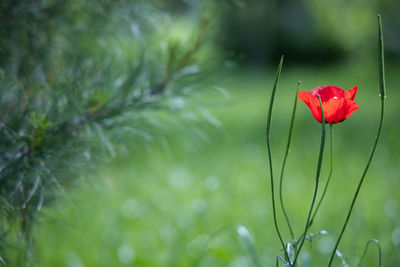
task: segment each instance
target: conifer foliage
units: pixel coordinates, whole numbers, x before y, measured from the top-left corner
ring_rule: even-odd
[[[75,183],[80,177],[79,173],[92,165],[98,155],[115,154],[119,141],[128,135],[150,137],[158,130],[160,119],[154,119],[153,111],[161,111],[164,120],[168,110],[176,111],[188,106],[183,104],[190,100],[189,93],[200,79],[201,74],[196,55],[205,35],[208,22],[198,3],[192,9],[199,14],[193,23],[194,27],[186,40],[179,40],[170,33],[173,22],[170,15],[149,1],[104,0],[100,1],[62,0],[41,0],[37,1],[5,0],[0,3],[0,203],[0,261],[9,263],[12,248],[22,247],[16,258],[25,257],[19,262],[26,262],[32,255],[32,225],[43,206],[50,205],[65,193],[65,188]]]

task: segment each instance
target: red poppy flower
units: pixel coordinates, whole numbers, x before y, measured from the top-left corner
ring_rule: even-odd
[[[329,85],[324,86],[316,87],[309,92],[305,91],[300,91],[298,94],[298,98],[304,102],[310,109],[313,115],[318,122],[322,122],[320,103],[319,105],[318,95],[320,96],[325,117],[325,123],[336,123],[340,122],[344,120],[353,114],[353,112],[359,109],[358,105],[354,100],[358,87],[356,86],[353,88],[346,91],[338,87]]]

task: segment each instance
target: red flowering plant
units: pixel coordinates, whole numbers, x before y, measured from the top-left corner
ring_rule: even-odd
[[[272,160],[270,134],[272,113],[275,95],[279,80],[283,62],[283,56],[282,56],[275,79],[268,112],[266,132],[266,139],[268,156],[271,191],[272,209],[275,229],[282,247],[283,255],[276,258],[276,266],[279,266],[280,259],[288,267],[296,266],[297,261],[306,240],[310,240],[317,235],[322,234],[327,234],[327,231],[321,231],[315,234],[309,234],[310,228],[320,207],[328,188],[330,181],[333,167],[332,160],[333,143],[332,126],[347,119],[360,107],[354,100],[358,89],[357,85],[346,91],[336,86],[330,85],[319,86],[313,89],[310,92],[304,91],[297,92],[301,82],[299,82],[295,97],[287,145],[280,174],[279,189],[279,198],[280,204],[292,241],[289,242],[285,241],[281,231],[282,227],[278,222],[277,206],[275,200],[274,174]],[[296,237],[287,212],[284,205],[283,191],[282,186],[286,161],[290,148],[297,104],[297,98],[305,103],[310,110],[315,119],[321,124],[321,140],[315,178],[315,186],[311,203],[309,208],[304,230],[298,238]],[[378,131],[370,154],[358,184],[344,222],[329,259],[328,267],[332,265],[335,255],[341,258],[342,262],[345,262],[342,255],[338,250],[339,244],[345,231],[367,172],[374,155],[380,136],[382,127],[384,111],[384,105],[386,94],[384,74],[383,39],[381,23],[381,19],[378,15],[379,35],[379,72],[381,109],[380,120],[378,127]],[[330,170],[322,193],[318,200],[319,183],[325,147],[326,123],[330,124]],[[367,244],[363,255],[360,264],[371,241],[377,243],[379,250],[379,266],[381,266],[381,250],[379,244],[376,240],[370,240]]]
[[[353,114],[353,112],[359,109],[358,105],[354,100],[358,87],[356,86],[353,88],[346,91],[338,87],[330,85],[324,85],[313,89],[309,92],[305,91],[298,92],[298,98],[304,102],[310,109],[315,119],[320,123],[322,119],[321,112],[321,108],[319,103],[318,96],[320,96],[325,117],[325,122],[331,124],[338,123],[346,119]]]

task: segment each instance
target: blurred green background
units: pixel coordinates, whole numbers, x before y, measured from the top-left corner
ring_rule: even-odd
[[[204,133],[208,141],[191,140],[172,131],[167,149],[156,142],[149,152],[137,151],[128,156],[119,157],[103,167],[95,181],[71,193],[71,200],[47,210],[39,228],[38,257],[41,264],[51,266],[252,266],[251,258],[235,233],[235,227],[239,224],[246,226],[254,238],[264,266],[273,266],[280,247],[273,227],[264,133],[268,94],[272,85],[273,72],[265,70],[247,72],[242,70],[219,83],[232,94],[227,100],[222,97],[211,110],[222,126]],[[334,243],[369,153],[376,131],[379,105],[376,68],[368,69],[347,64],[327,67],[320,69],[305,67],[288,68],[283,71],[273,121],[272,136],[275,170],[279,169],[285,145],[292,101],[297,79],[302,78],[304,88],[333,83],[348,88],[356,84],[360,87],[357,98],[360,108],[349,120],[334,126],[335,145],[333,178],[325,200],[311,232],[326,230],[331,233],[326,236],[316,237],[311,246],[306,243],[302,266],[324,266]],[[382,244],[384,265],[394,267],[399,260],[400,232],[399,174],[398,107],[395,100],[400,95],[389,90],[387,114],[383,136],[349,226],[340,247],[351,267],[356,265],[367,240],[376,237]],[[320,127],[303,103],[299,103],[293,142],[286,173],[284,192],[287,207],[297,235],[303,230],[308,206],[311,200],[319,142]],[[400,83],[396,72],[400,70],[400,66],[389,65],[388,70],[388,88],[396,88]],[[367,258],[367,266],[377,266],[377,254],[373,248]],[[322,185],[327,180],[328,164],[323,168]],[[280,213],[282,229],[286,225]],[[226,226],[232,227],[217,233],[213,234]],[[284,237],[289,240],[288,230]],[[192,148],[186,142],[193,142]]]
[[[374,238],[380,241],[383,251],[383,265],[395,267],[400,260],[400,217],[399,170],[400,158],[398,89],[400,85],[399,2],[394,0],[377,1],[287,1],[222,1],[212,14],[213,25],[203,57],[221,69],[205,80],[202,92],[194,96],[195,101],[202,102],[214,117],[199,125],[197,133],[187,134],[173,127],[163,133],[163,139],[154,139],[145,145],[128,145],[125,153],[104,162],[100,169],[87,174],[87,179],[69,190],[63,200],[44,210],[35,229],[36,241],[36,259],[39,266],[253,266],[250,256],[235,232],[237,225],[244,225],[253,237],[262,262],[266,266],[274,266],[280,247],[273,225],[265,143],[265,126],[267,107],[278,59],[283,52],[286,57],[273,115],[272,134],[274,168],[279,171],[283,155],[297,80],[303,81],[301,89],[308,90],[323,84],[332,84],[347,89],[359,85],[356,100],[360,107],[347,121],[334,126],[334,168],[331,186],[311,232],[328,231],[329,235],[319,236],[305,246],[300,266],[325,266],[370,151],[376,132],[379,114],[377,48],[377,14],[382,13],[386,45],[388,97],[383,135],[347,231],[339,248],[351,267],[357,264],[367,240]],[[288,162],[284,187],[286,205],[297,236],[303,229],[312,194],[319,142],[320,127],[304,104],[299,102],[292,147]],[[194,1],[154,1],[154,5],[163,8],[179,26],[177,31],[180,38],[191,32],[190,24],[184,24],[190,18]],[[366,258],[364,266],[377,266],[377,251],[371,248]],[[105,44],[112,53],[125,40],[111,40]],[[281,212],[279,219],[285,240],[290,240]],[[322,173],[322,185],[328,174],[327,155]],[[128,56],[131,50],[126,49],[121,56]],[[334,263],[341,267],[340,259]],[[177,127],[191,127],[183,124]]]

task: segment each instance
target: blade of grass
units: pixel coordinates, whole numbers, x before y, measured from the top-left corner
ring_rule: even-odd
[[[310,226],[311,217],[316,199],[318,190],[320,175],[323,157],[323,155],[325,144],[325,137],[326,133],[325,124],[325,116],[321,100],[321,97],[318,95],[321,111],[321,141],[319,154],[316,173],[314,194],[312,200],[308,214],[304,232],[303,233],[303,237],[301,238],[300,245],[297,251],[293,262],[293,266],[295,266],[297,260],[305,241],[307,234],[308,231],[311,225]]]
[[[382,16],[378,15],[378,19],[379,41],[378,45],[379,47],[379,76],[381,107],[380,120],[376,137],[369,157],[365,168],[363,172],[356,190],[351,203],[350,208],[348,212],[344,223],[331,255],[329,262],[328,267],[331,266],[337,249],[348,224],[350,218],[356,201],[365,178],[372,160],[374,156],[377,145],[380,138],[382,128],[383,124],[384,112],[384,107],[386,96],[385,76],[384,69],[384,48],[382,28],[381,21],[381,17]]]
[[[273,171],[272,158],[270,142],[270,134],[272,111],[276,91],[279,80],[283,62],[284,57],[282,54],[280,61],[277,71],[273,88],[271,96],[269,108],[268,113],[266,131],[266,139],[268,155],[270,175],[271,191],[272,208],[273,212],[274,224],[276,231],[285,255],[286,260],[290,262],[290,259],[285,247],[285,244],[282,237],[277,220],[276,207],[275,199],[274,182]]]
[[[284,172],[288,155],[290,151],[290,148],[293,130],[294,124],[295,116],[297,105],[297,96],[301,82],[299,80],[297,87],[295,96],[294,101],[293,109],[291,119],[288,138],[286,149],[282,165],[279,188],[279,194],[280,204],[285,218],[293,241],[294,239],[294,233],[290,222],[289,217],[285,208],[283,198],[283,182]]]
[[[192,262],[192,266],[199,266],[206,253],[207,253],[212,243],[215,239],[217,237],[223,233],[233,231],[236,233],[243,242],[245,247],[249,253],[252,259],[254,264],[258,267],[262,267],[260,259],[258,255],[254,241],[248,230],[245,226],[239,225],[236,226],[231,224],[229,224],[220,228],[211,234],[203,249],[202,253]]]
[[[239,225],[236,230],[237,233],[243,242],[253,261],[254,265],[258,267],[262,267],[262,265],[257,252],[254,242],[249,232],[245,226]]]

